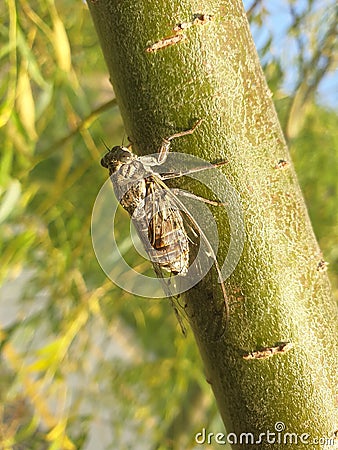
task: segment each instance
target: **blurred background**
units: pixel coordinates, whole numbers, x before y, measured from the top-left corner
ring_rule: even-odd
[[[0,186],[1,259],[0,320],[1,365],[0,402],[0,449],[15,449],[195,449],[194,436],[204,427],[217,434],[223,428],[191,334],[183,339],[168,301],[134,297],[115,286],[105,275],[96,260],[90,237],[91,213],[96,196],[107,175],[99,163],[105,151],[102,139],[110,146],[119,145],[125,137],[122,123],[88,8],[85,3],[63,0],[8,0],[0,4],[0,131],[1,141]],[[336,298],[338,290],[338,210],[337,193],[338,141],[337,8],[334,0],[260,0],[247,0],[245,4],[256,44],[307,203],[314,229],[323,253]],[[127,213],[120,212],[117,230],[127,249],[129,245]]]

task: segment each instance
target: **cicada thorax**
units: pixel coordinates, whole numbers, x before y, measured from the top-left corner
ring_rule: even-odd
[[[115,193],[122,207],[128,212],[131,217],[140,215],[144,215],[144,200],[147,194],[146,179],[147,172],[140,161],[134,159],[127,163],[123,164],[121,163],[110,174]]]
[[[136,220],[139,215],[144,215],[144,200],[146,196],[146,187],[145,180],[143,179],[130,184],[131,185],[127,187],[127,191],[121,196],[120,203],[124,209],[128,212],[130,216]]]

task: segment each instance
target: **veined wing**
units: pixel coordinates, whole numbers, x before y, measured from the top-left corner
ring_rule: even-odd
[[[184,275],[188,269],[189,265],[189,250],[188,239],[186,235],[182,217],[180,211],[172,201],[171,192],[165,184],[165,190],[158,182],[157,177],[149,177],[145,182],[147,192],[144,199],[144,204],[140,203],[131,216],[133,223],[146,252],[153,266],[156,276],[160,281],[166,297],[168,297],[172,305],[184,335],[186,334],[186,329],[178,310],[181,309],[178,304],[177,300],[180,295],[175,292],[175,286],[169,275],[176,274]]]
[[[220,282],[220,284],[224,301],[226,316],[226,321],[228,324],[229,314],[230,314],[229,309],[228,300],[224,284],[222,280],[222,275],[220,267],[217,260],[215,252],[207,237],[197,222],[183,203],[170,189],[160,178],[156,177],[156,182],[167,194],[170,199],[170,203],[180,210],[182,219],[184,222],[185,229],[190,228],[194,235],[198,235],[200,240],[205,246],[210,256],[213,260]],[[201,199],[197,197],[198,201]]]

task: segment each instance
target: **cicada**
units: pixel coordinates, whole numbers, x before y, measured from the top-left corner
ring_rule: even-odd
[[[101,160],[101,165],[108,169],[116,197],[122,206],[129,214],[134,224],[141,241],[153,265],[156,274],[159,278],[163,278],[163,270],[171,274],[184,277],[188,273],[190,264],[190,247],[196,239],[204,242],[210,257],[214,260],[216,269],[221,281],[221,272],[214,251],[201,227],[172,189],[167,186],[166,180],[183,176],[198,171],[205,170],[223,165],[226,161],[221,162],[211,165],[193,168],[179,172],[169,172],[159,173],[154,171],[154,167],[160,166],[166,161],[172,140],[193,133],[202,120],[198,120],[192,128],[172,135],[163,140],[157,156],[137,156],[131,151],[130,147],[116,146],[109,150]],[[222,205],[221,203],[199,197],[189,192],[189,196],[216,206]],[[223,282],[221,283],[227,318],[229,314],[226,294]],[[173,298],[167,282],[164,287],[167,296]]]

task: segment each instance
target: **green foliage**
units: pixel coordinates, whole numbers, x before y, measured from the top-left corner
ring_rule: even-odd
[[[1,319],[2,363],[0,448],[59,449],[85,448],[91,442],[101,438],[102,448],[132,448],[137,441],[150,449],[150,443],[161,443],[163,448],[171,448],[169,437],[182,435],[182,423],[177,423],[177,417],[184,417],[183,448],[192,448],[194,433],[219,419],[206,387],[198,355],[191,336],[185,339],[181,336],[168,302],[135,298],[119,289],[108,280],[96,261],[90,238],[91,211],[97,194],[106,176],[98,163],[104,150],[100,137],[110,146],[121,142],[123,135],[121,119],[111,100],[113,95],[95,32],[86,5],[79,2],[8,0],[0,9],[3,20],[0,27],[2,75],[0,116],[2,155],[0,164],[1,280]],[[337,126],[335,113],[313,105],[306,122],[291,148],[312,220],[326,260],[330,263],[330,273],[338,273],[337,208],[334,198],[337,193]],[[271,74],[271,87],[279,88],[282,75],[280,65],[271,63],[266,73]],[[199,411],[198,418],[184,411],[195,402]],[[121,218],[121,231],[126,228],[126,219]],[[336,291],[338,278],[331,275]],[[103,435],[98,426],[103,422]]]
[[[338,287],[338,245],[337,241],[338,227],[338,211],[337,204],[338,182],[337,174],[338,160],[338,137],[337,133],[338,125],[337,115],[332,111],[313,105],[308,114],[306,122],[298,137],[291,143],[291,153],[308,207],[310,217],[325,260],[329,263],[329,274],[337,299]]]

